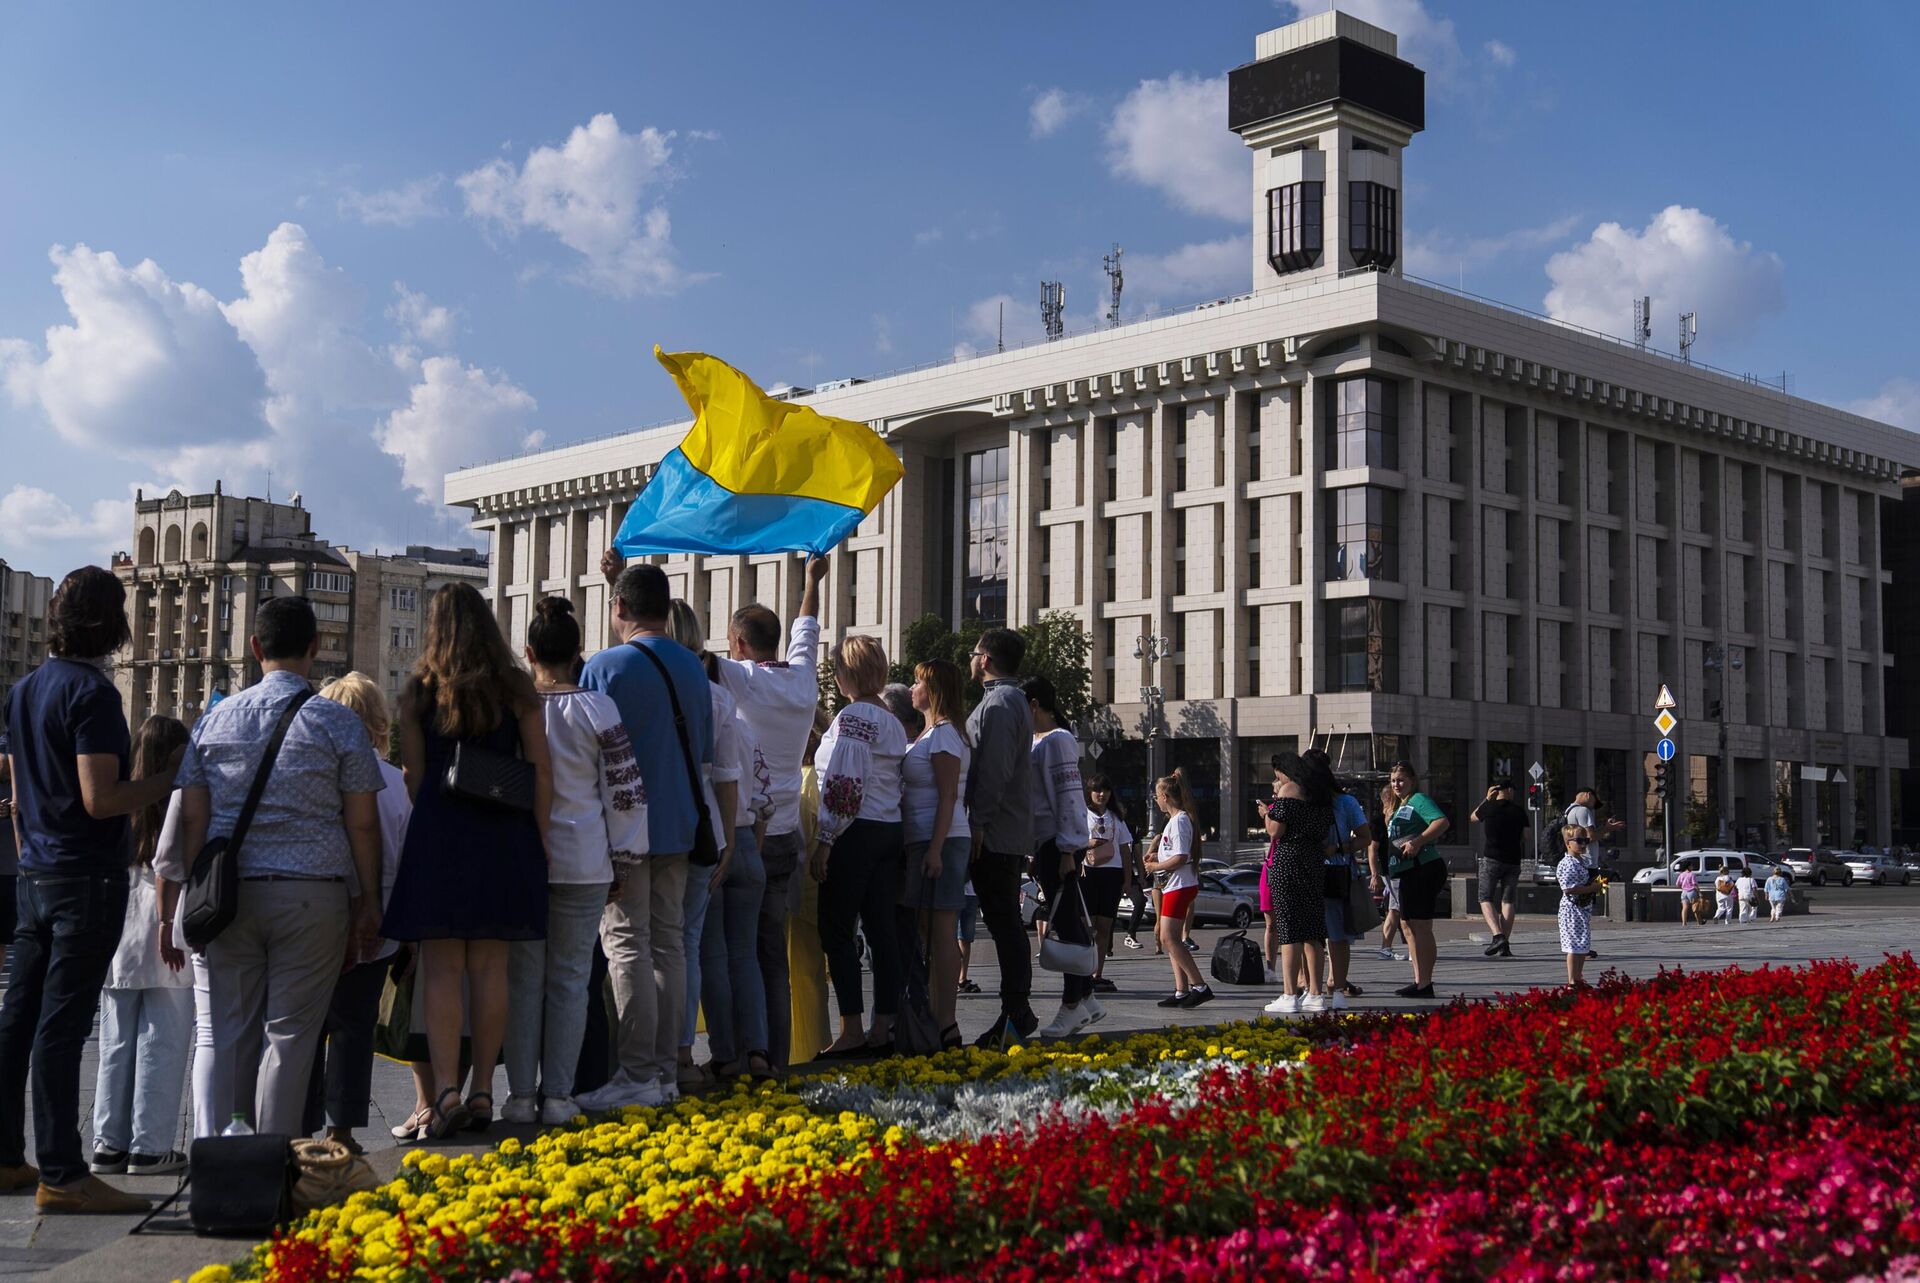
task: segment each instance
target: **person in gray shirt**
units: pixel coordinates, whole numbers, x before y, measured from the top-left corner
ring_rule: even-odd
[[[1021,884],[1032,850],[1031,748],[1032,722],[1027,697],[1014,678],[1025,652],[1025,639],[1009,628],[990,628],[983,633],[971,653],[971,674],[983,682],[985,693],[967,721],[973,754],[965,795],[972,840],[970,872],[981,916],[993,939],[1000,966],[1001,1017],[977,1042],[982,1047],[998,1046],[1009,1037],[1026,1039],[1040,1024],[1031,1007],[1032,963],[1020,910]]]

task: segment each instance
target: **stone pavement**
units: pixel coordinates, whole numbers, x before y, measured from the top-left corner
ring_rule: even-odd
[[[1920,909],[1859,898],[1787,922],[1698,927],[1595,922],[1595,945],[1602,957],[1588,964],[1589,980],[1612,969],[1634,977],[1652,977],[1663,967],[1703,972],[1846,956],[1867,965],[1920,943]],[[200,1265],[243,1258],[247,1244],[179,1235],[127,1236],[134,1218],[37,1217],[30,1192],[0,1199],[0,1276],[39,1274],[49,1283],[101,1283],[184,1278]],[[1552,918],[1522,918],[1515,934],[1513,958],[1484,958],[1485,926],[1458,918],[1435,924],[1440,941],[1435,981],[1440,998],[1483,998],[1564,981],[1564,967]],[[1195,1011],[1171,1011],[1154,1005],[1170,988],[1170,971],[1145,934],[1140,952],[1117,946],[1107,970],[1121,992],[1103,1000],[1110,1014],[1097,1031],[1106,1034],[1162,1028],[1170,1024],[1209,1025],[1256,1017],[1276,990],[1215,985],[1220,998]],[[412,1079],[403,1065],[380,1060],[376,1065],[370,1127],[362,1135],[383,1178],[397,1169],[404,1151],[394,1146],[386,1128],[412,1111]],[[1358,1009],[1407,1009],[1426,1005],[1390,997],[1410,977],[1407,963],[1379,960],[1370,947],[1357,948],[1351,978],[1367,992],[1353,1004]],[[990,942],[982,931],[971,972],[986,992],[960,996],[960,1023],[969,1038],[987,1026],[996,1012],[997,971]],[[1059,978],[1043,972],[1036,975],[1035,1009],[1045,1021],[1058,1006]],[[108,1178],[157,1199],[174,1189],[175,1178]],[[82,1087],[89,1144],[95,1044],[90,1041]],[[496,1126],[481,1141],[487,1146],[511,1134],[529,1138],[536,1129]],[[1223,930],[1196,931],[1203,966]],[[497,1081],[496,1099],[506,1100],[503,1073]],[[183,1148],[189,1122],[182,1116]]]

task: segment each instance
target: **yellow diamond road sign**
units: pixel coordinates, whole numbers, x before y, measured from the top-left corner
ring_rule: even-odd
[[[1678,723],[1670,711],[1662,709],[1654,720],[1655,727],[1663,737],[1670,735]]]

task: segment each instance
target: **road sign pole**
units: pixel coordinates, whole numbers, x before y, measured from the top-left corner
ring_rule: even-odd
[[[1668,744],[1678,727],[1677,703],[1668,686],[1662,683],[1655,701],[1655,726],[1662,738],[1658,750],[1662,761],[1677,763],[1683,760],[1675,748],[1669,748]],[[1664,860],[1669,866],[1675,854],[1675,828],[1672,797],[1678,790],[1677,767],[1670,767],[1665,773],[1667,784],[1661,797],[1663,826],[1665,845]],[[1663,756],[1670,752],[1672,757]]]

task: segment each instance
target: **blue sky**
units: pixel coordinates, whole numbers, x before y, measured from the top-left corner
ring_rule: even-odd
[[[127,544],[132,487],[181,487],[304,492],[319,532],[362,548],[461,537],[459,520],[433,502],[448,467],[660,421],[682,408],[650,346],[712,350],[768,385],[877,373],[989,347],[1000,295],[1011,340],[1037,333],[1037,281],[1065,280],[1070,327],[1091,325],[1104,302],[1100,258],[1113,240],[1127,247],[1129,313],[1244,291],[1248,163],[1224,124],[1223,72],[1251,57],[1255,33],[1296,18],[1296,4],[1228,0],[1195,7],[1088,2],[973,7],[888,4],[279,6],[11,3],[0,22],[0,373],[0,558],[51,575]],[[1341,7],[1400,32],[1402,54],[1429,70],[1428,128],[1405,153],[1408,270],[1622,333],[1631,296],[1655,294],[1657,345],[1671,347],[1677,310],[1700,311],[1700,359],[1792,379],[1794,391],[1920,428],[1920,364],[1912,339],[1920,98],[1910,66],[1920,12],[1905,4],[1550,4],[1341,0]]]

